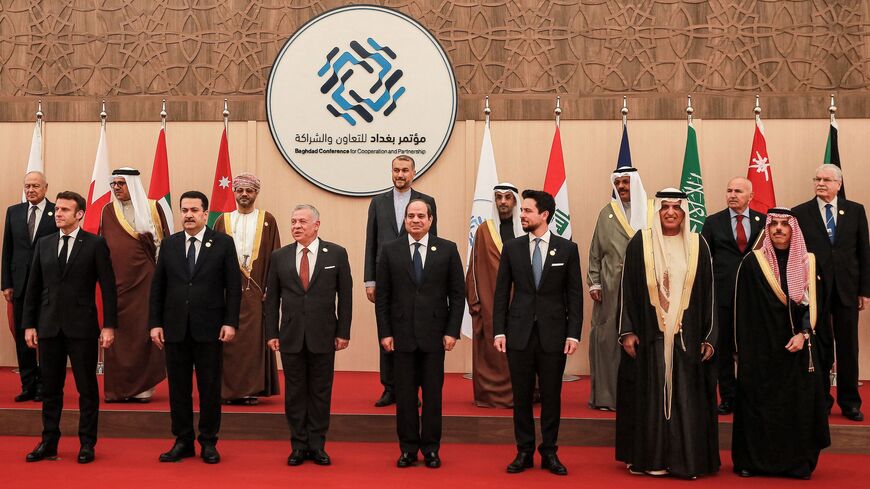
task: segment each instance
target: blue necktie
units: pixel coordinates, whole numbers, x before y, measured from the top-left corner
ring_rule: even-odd
[[[532,257],[532,269],[534,281],[536,289],[539,288],[540,283],[542,274],[542,270],[543,266],[540,246],[541,238],[535,238],[535,248]]]
[[[418,286],[422,284],[423,276],[423,262],[421,254],[419,250],[423,243],[416,242],[414,243],[415,249],[413,255],[413,266],[415,278],[416,283]]]
[[[195,237],[189,237],[189,245],[187,255],[188,266],[190,275],[194,275],[193,274],[195,268],[196,260],[196,251],[195,244],[197,240]]]
[[[832,204],[829,203],[825,205],[826,227],[828,233],[829,241],[833,244],[835,240],[836,230],[836,224],[832,210]]]

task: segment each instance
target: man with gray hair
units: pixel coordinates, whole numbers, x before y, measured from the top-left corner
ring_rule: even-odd
[[[837,194],[842,187],[842,172],[836,165],[824,164],[817,168],[814,178],[815,197],[792,210],[805,236],[807,250],[815,255],[823,284],[819,295],[822,306],[817,331],[828,409],[832,408],[834,400],[830,393],[830,372],[833,366],[836,352],[837,402],[846,418],[859,422],[864,420],[858,388],[858,314],[867,307],[870,297],[870,242],[867,219],[864,206]]]

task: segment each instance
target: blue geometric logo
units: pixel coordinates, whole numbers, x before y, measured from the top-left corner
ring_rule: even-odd
[[[381,113],[385,117],[390,115],[396,108],[398,99],[405,93],[405,87],[397,85],[403,75],[402,70],[394,68],[390,60],[396,60],[396,54],[388,46],[380,46],[373,38],[368,38],[367,43],[373,51],[369,51],[356,41],[351,41],[349,50],[342,51],[336,46],[327,54],[325,63],[318,73],[319,77],[329,76],[321,87],[321,93],[329,95],[333,103],[327,104],[326,109],[335,117],[341,117],[352,126],[356,125],[359,118],[369,123],[374,120],[373,114]],[[377,81],[368,89],[369,93],[362,96],[352,89],[348,89],[345,84],[352,76],[357,65],[373,75],[377,69]]]

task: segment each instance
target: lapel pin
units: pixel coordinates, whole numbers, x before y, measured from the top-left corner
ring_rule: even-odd
[[[433,246],[430,247],[431,251],[433,251],[433,252],[437,250],[437,247],[433,245]]]
[[[552,251],[551,249],[549,253],[551,256],[555,256],[556,252],[556,250],[554,249]]]
[[[754,218],[756,222],[760,221],[760,217],[759,216],[755,216],[755,218]]]
[[[53,214],[52,210],[51,212],[50,210],[47,214],[48,216],[52,216]]]
[[[269,223],[268,222],[264,222],[264,226],[267,227],[269,226]]]
[[[839,210],[839,213],[840,215],[844,215],[845,213],[843,210]]]
[[[322,252],[327,253],[328,251],[328,250],[325,246],[323,249],[322,247]]]
[[[211,247],[212,243],[213,242],[209,241],[205,243],[206,248]]]
[[[608,218],[611,219],[613,218],[613,214],[612,213],[608,215]]]

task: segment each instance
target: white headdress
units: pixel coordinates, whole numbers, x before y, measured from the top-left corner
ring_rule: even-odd
[[[122,178],[126,181],[129,194],[130,195],[135,217],[135,231],[139,233],[151,233],[155,240],[157,239],[155,224],[152,220],[151,210],[145,189],[142,184],[139,171],[129,167],[125,167],[112,171],[112,178]],[[117,200],[113,192],[113,200]]]
[[[520,196],[516,187],[516,186],[508,182],[504,182],[495,186],[493,189],[495,193],[502,193],[509,192],[513,194],[515,199],[516,204],[513,210],[512,219],[513,217],[514,236],[516,237],[524,234],[520,218]],[[495,224],[500,223],[500,213],[499,215],[497,204],[495,199],[493,199],[492,219]]]
[[[630,215],[625,216],[631,227],[636,231],[647,228],[647,194],[644,188],[638,170],[632,167],[623,167],[614,171],[611,176],[611,184],[613,188],[612,199],[621,203],[614,183],[616,179],[625,176],[630,176]],[[617,210],[623,210],[623,206],[619,205]]]

